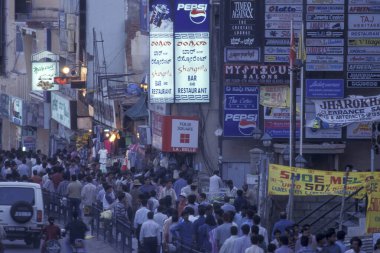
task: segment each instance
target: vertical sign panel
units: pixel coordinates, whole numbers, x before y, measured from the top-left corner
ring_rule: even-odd
[[[256,26],[256,17],[257,9],[256,0],[225,0],[225,11],[226,15],[225,20],[225,46],[242,47],[251,47],[257,45]]]
[[[173,74],[174,64],[173,60],[174,58],[173,51],[174,47],[173,34],[173,5],[171,0],[152,0],[149,7],[150,13],[150,22],[149,20],[150,28],[150,86],[149,90],[150,98],[150,103],[174,103],[174,72]]]
[[[224,130],[223,132],[225,137],[253,137],[253,131],[259,124],[259,116],[258,112],[259,106],[259,86],[225,86],[224,103]]]
[[[175,25],[174,24],[175,40],[175,103],[204,103],[209,102],[209,47],[209,30],[210,6],[208,0],[176,0]]]

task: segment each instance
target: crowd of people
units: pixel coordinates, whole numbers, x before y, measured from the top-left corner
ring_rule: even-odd
[[[108,168],[105,174],[95,160],[86,166],[82,163],[76,151],[59,150],[52,158],[37,152],[12,151],[0,151],[1,174],[2,180],[29,181],[40,184],[45,190],[68,200],[70,213],[80,216],[86,224],[90,223],[93,205],[98,205],[114,219],[123,219],[133,227],[138,244],[138,251],[147,253],[170,252],[186,253],[191,252],[220,253],[294,253],[310,253],[314,252],[333,253],[360,253],[362,242],[358,237],[351,238],[351,248],[344,244],[345,233],[332,228],[323,233],[311,234],[310,225],[299,226],[286,218],[286,213],[280,213],[280,217],[271,230],[261,225],[261,217],[257,214],[256,201],[256,191],[245,185],[239,190],[231,180],[223,182],[216,170],[210,178],[209,190],[206,194],[198,189],[198,185],[186,166],[181,166],[178,173],[163,167],[153,167],[143,172],[138,172],[131,168],[125,171],[120,171],[120,165],[116,164]],[[220,199],[220,189],[225,186],[227,190]]]

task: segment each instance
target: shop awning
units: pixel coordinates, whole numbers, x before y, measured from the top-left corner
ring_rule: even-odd
[[[142,118],[148,117],[148,111],[146,103],[147,96],[146,94],[142,94],[138,101],[131,107],[127,110],[126,110],[124,115],[129,117],[134,120]]]

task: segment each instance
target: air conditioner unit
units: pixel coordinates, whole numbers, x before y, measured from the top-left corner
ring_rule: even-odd
[[[152,144],[152,140],[151,129],[149,126],[145,125],[141,125],[137,127],[137,131],[138,135],[137,134],[139,144],[144,146],[146,145],[150,145]]]

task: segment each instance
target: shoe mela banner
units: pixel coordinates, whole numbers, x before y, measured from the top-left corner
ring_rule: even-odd
[[[380,95],[375,96],[365,97],[350,97],[341,99],[321,100],[314,100],[316,112],[316,117],[325,122],[330,124],[345,125],[357,122],[376,121],[380,120]]]
[[[269,164],[268,191],[269,195],[288,195],[291,187],[292,179],[295,176],[294,196],[307,196],[342,195],[345,183],[347,180],[346,197],[361,187],[365,186],[367,178],[373,178],[376,180],[380,180],[380,172],[350,172],[346,178],[345,176],[345,172],[341,171],[326,171],[310,169],[305,169],[279,165],[275,164]],[[364,189],[354,196],[356,198],[363,198],[367,191]]]

